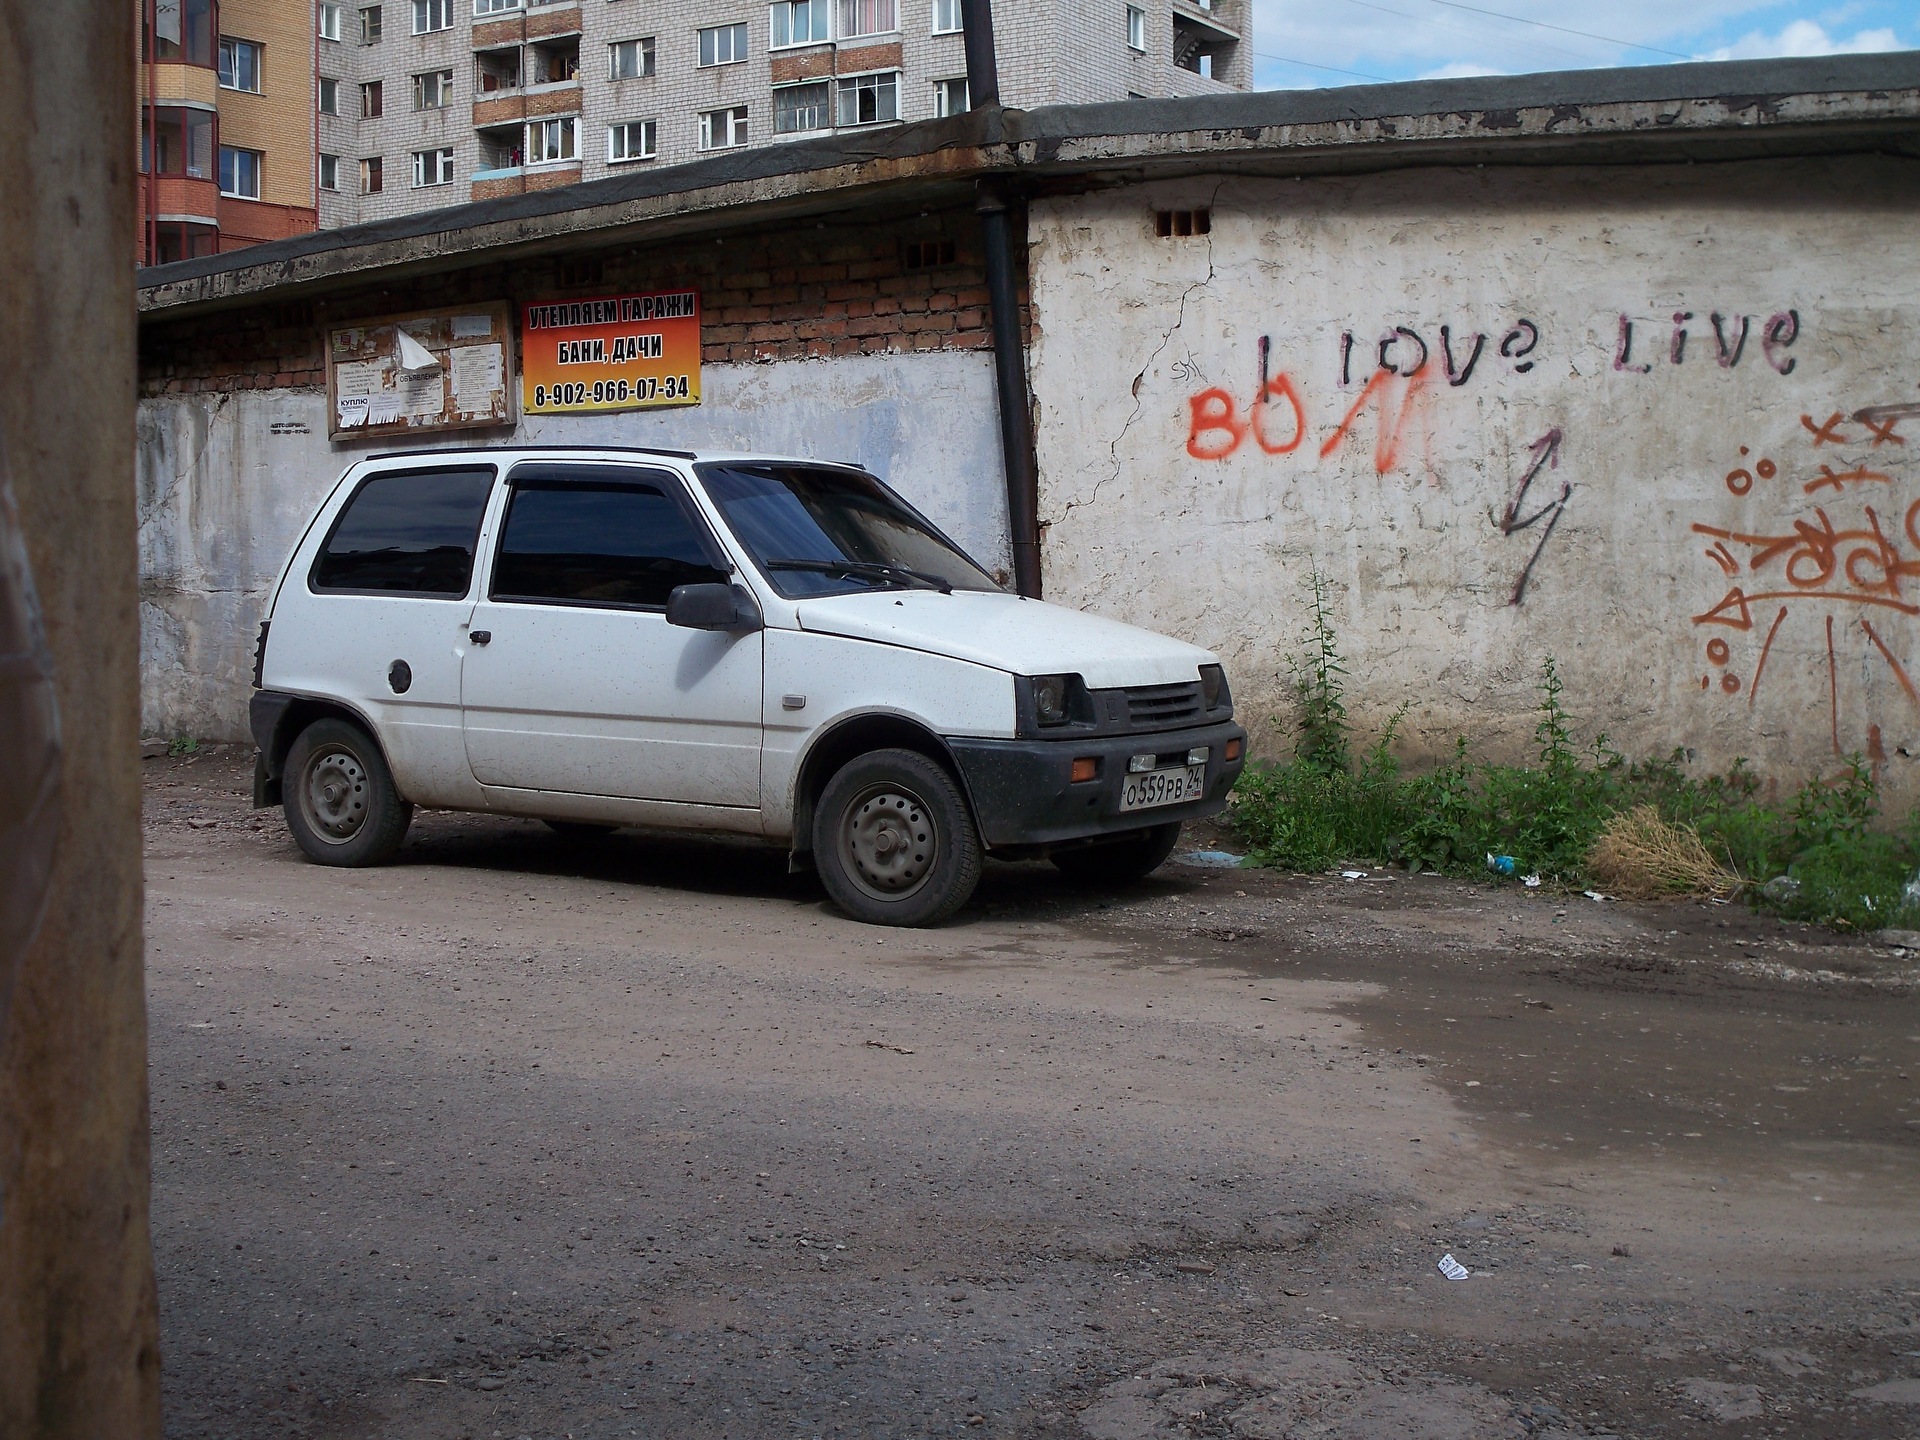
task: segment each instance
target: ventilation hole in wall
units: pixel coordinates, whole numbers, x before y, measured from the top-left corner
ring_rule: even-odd
[[[956,243],[951,239],[907,242],[903,248],[903,267],[909,271],[921,270],[956,264]]]
[[[273,313],[272,327],[280,329],[309,329],[314,323],[314,307],[308,303],[293,303],[278,307]]]
[[[1155,233],[1162,238],[1172,238],[1209,235],[1211,230],[1211,212],[1207,207],[1194,209],[1155,210]]]
[[[599,258],[563,260],[559,267],[559,284],[564,287],[573,287],[601,283],[603,276],[603,261]]]

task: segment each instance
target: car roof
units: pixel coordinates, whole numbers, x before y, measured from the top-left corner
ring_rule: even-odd
[[[662,457],[692,462],[828,465],[844,468],[865,469],[858,462],[801,456],[714,450],[689,450],[654,447],[606,445],[500,445],[382,452],[361,457],[357,465],[401,460],[410,461],[455,459],[539,457],[544,458],[599,458],[611,456]]]

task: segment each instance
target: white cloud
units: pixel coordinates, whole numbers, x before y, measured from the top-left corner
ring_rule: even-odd
[[[1509,74],[1509,70],[1496,66],[1471,62],[1452,62],[1417,76],[1421,80],[1437,80]]]
[[[1823,56],[1844,53],[1897,51],[1903,47],[1892,28],[1859,31],[1849,39],[1829,35],[1819,23],[1797,19],[1772,36],[1759,32],[1748,33],[1732,45],[1715,50],[1704,58],[1715,60]]]

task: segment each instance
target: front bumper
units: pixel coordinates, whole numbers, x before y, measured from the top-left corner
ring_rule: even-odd
[[[984,841],[990,849],[1064,844],[1219,813],[1245,763],[1246,731],[1235,723],[1226,722],[1188,729],[1094,738],[1076,737],[1022,740],[949,739],[947,743],[967,785]],[[1130,757],[1151,752],[1165,765],[1182,764],[1188,750],[1201,747],[1209,749],[1203,797],[1158,808],[1121,812],[1120,799]],[[1076,784],[1071,779],[1073,761],[1086,758],[1098,761],[1097,778]],[[1226,744],[1239,740],[1239,759],[1225,759]]]

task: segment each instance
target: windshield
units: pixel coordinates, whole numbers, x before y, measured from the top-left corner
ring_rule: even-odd
[[[993,579],[874,478],[859,471],[779,464],[731,464],[699,466],[700,477],[731,530],[781,595],[794,599],[902,588],[1000,591]]]

